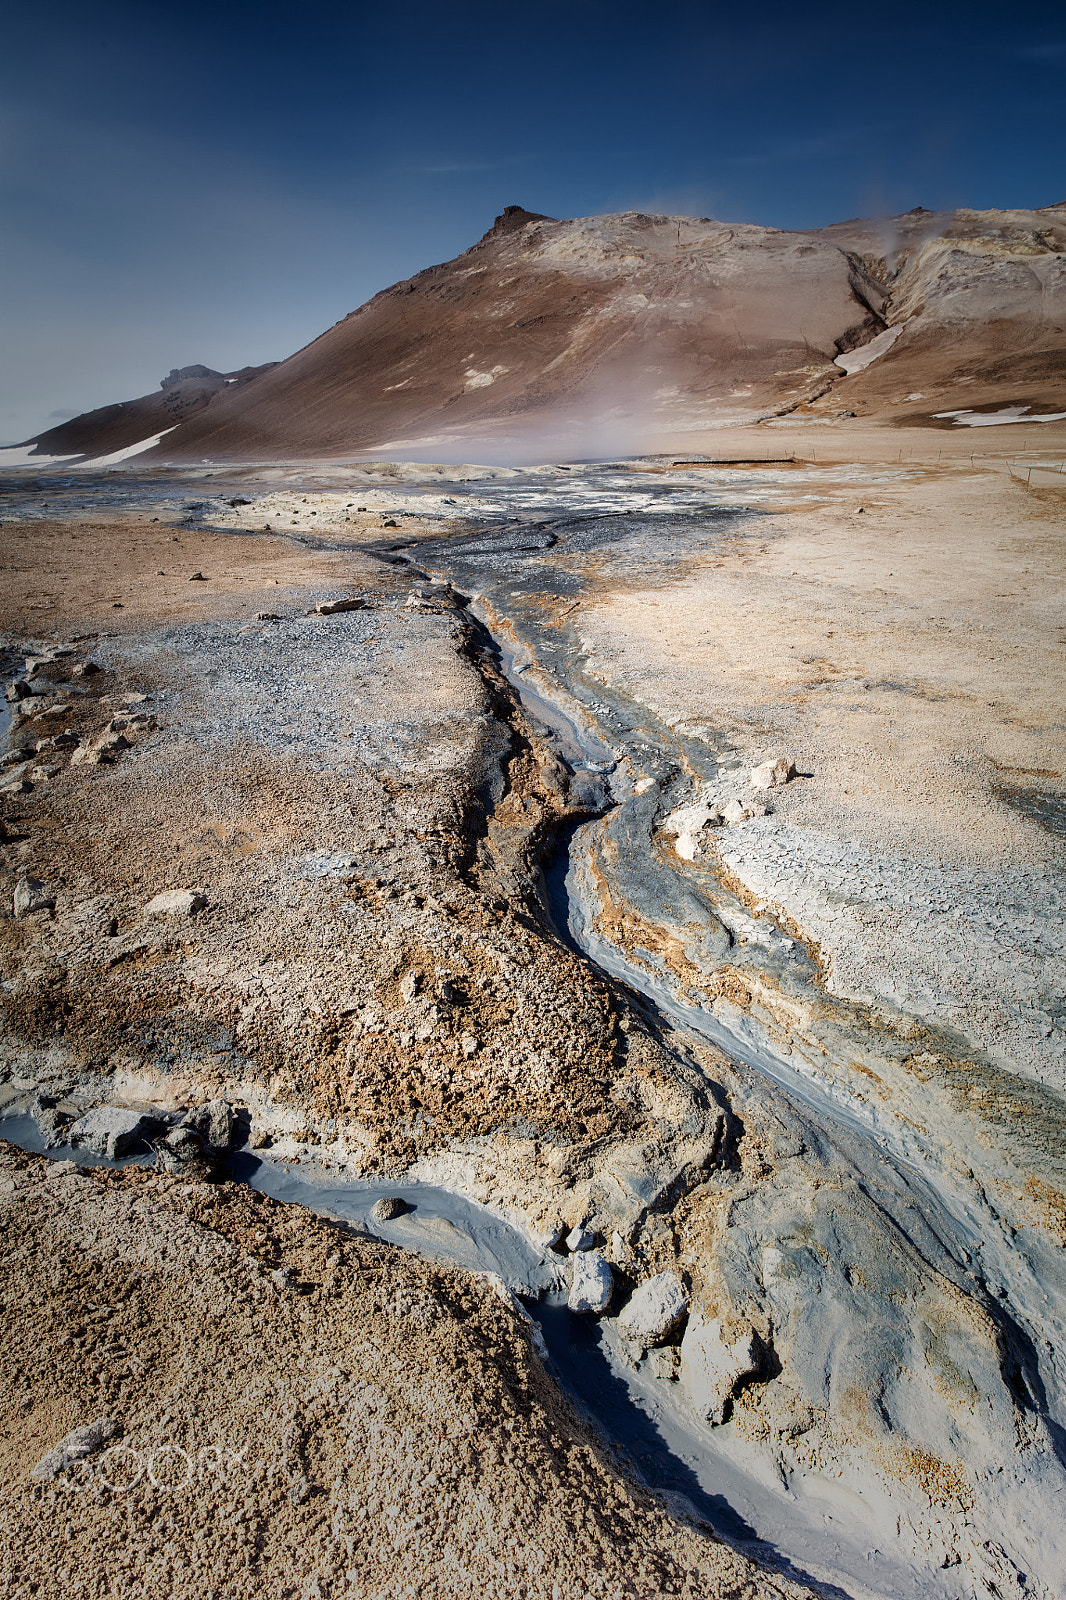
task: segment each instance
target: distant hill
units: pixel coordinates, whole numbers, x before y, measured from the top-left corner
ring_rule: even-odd
[[[226,375],[189,367],[165,380],[162,393],[79,417],[38,437],[41,452],[100,454],[172,428],[145,459],[325,457],[372,453],[469,458],[473,448],[578,455],[637,449],[648,435],[746,423],[784,414],[830,418],[845,411],[890,422],[923,420],[947,407],[1022,402],[1047,410],[1066,406],[1066,204],[1029,211],[915,211],[883,221],[856,220],[806,232],[639,213],[557,221],[509,206],[480,241],[458,257],[386,289],[284,362]],[[855,352],[884,333],[867,366]]]
[[[215,397],[231,387],[239,389],[256,377],[271,371],[277,362],[224,374],[198,364],[173,370],[162,381],[159,390],[136,399],[110,404],[70,419],[26,442],[37,445],[41,456],[91,458],[125,450],[150,437],[172,430],[204,410]]]

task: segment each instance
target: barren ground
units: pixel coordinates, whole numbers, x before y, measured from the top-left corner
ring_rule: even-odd
[[[198,493],[229,497],[212,518],[112,507],[7,520],[0,585],[9,678],[25,678],[3,780],[3,1109],[68,1120],[97,1104],[134,1106],[163,1120],[221,1097],[248,1148],[292,1167],[384,1182],[416,1177],[485,1201],[534,1240],[585,1223],[612,1269],[616,1298],[601,1327],[619,1365],[676,1396],[682,1332],[634,1349],[616,1331],[618,1306],[653,1273],[677,1271],[690,1307],[760,1353],[732,1377],[719,1423],[687,1419],[697,1440],[761,1474],[771,1524],[775,1494],[830,1530],[792,1570],[853,1595],[1054,1595],[1061,1553],[1052,1513],[1063,1470],[1066,1153],[1062,788],[1066,764],[1062,495],[1050,474],[1029,487],[951,432],[791,425],[699,440],[724,459],[796,454],[808,468],[749,474],[735,498],[761,515],[656,563],[621,543],[533,551],[527,603],[518,558],[469,558],[456,591],[417,572],[445,570],[442,541],[471,532],[499,496],[493,539],[551,518],[555,480],[428,483],[425,467],[383,489],[313,466],[286,488],[250,467]],[[82,1174],[7,1152],[3,1184],[10,1250],[4,1448],[11,1592],[132,1593],[154,1576],[174,1593],[309,1595],[756,1595],[794,1592],[715,1542],[690,1507],[638,1491],[567,1408],[507,1296],[242,1190],[148,1173]],[[113,1415],[129,1447],[252,1448],[256,1469],[180,1496],[27,1479],[28,1471],[68,1430]],[[782,750],[800,769],[760,817],[704,826],[688,859],[663,826],[671,807],[751,794],[748,768]],[[524,681],[620,743],[613,775],[586,769],[518,697]],[[546,915],[542,868],[576,828],[571,886],[604,959],[594,966]],[[508,684],[467,601],[475,579],[502,638],[531,660]],[[188,916],[149,913],[154,895],[179,888],[204,896]],[[1066,434],[1046,427],[1024,460],[1056,460]],[[28,874],[49,902],[16,917],[13,896]],[[831,1556],[848,1540],[872,1563],[867,1581]],[[759,1076],[758,1050],[795,1067],[796,1080]],[[653,462],[610,493],[665,476]],[[697,1012],[720,1031],[685,1033]]]

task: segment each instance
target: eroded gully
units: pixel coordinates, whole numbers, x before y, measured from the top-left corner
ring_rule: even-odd
[[[1009,1335],[1024,1352],[1029,1391],[1047,1389],[1036,1327],[1042,1287],[1029,1263],[1012,1252],[1006,1232],[934,1163],[927,1145],[802,1061],[776,1052],[758,1023],[741,1017],[724,1022],[708,1007],[684,996],[669,977],[631,959],[599,931],[593,862],[604,827],[622,822],[647,841],[653,816],[685,790],[718,770],[705,753],[642,708],[599,686],[594,690],[567,669],[567,645],[543,649],[544,637],[500,609],[501,596],[487,585],[468,605],[482,648],[503,675],[535,732],[551,744],[585,787],[586,820],[572,829],[544,865],[544,904],[558,934],[643,1012],[664,1042],[696,1065],[690,1043],[705,1040],[740,1064],[752,1104],[771,1105],[801,1130],[811,1149],[854,1174],[889,1218],[951,1281],[1011,1308]],[[276,1197],[374,1232],[400,1246],[471,1269],[492,1271],[532,1303],[547,1342],[553,1372],[576,1404],[653,1489],[678,1497],[720,1535],[761,1560],[833,1595],[963,1597],[975,1592],[966,1573],[933,1570],[923,1561],[896,1551],[869,1525],[864,1499],[842,1484],[784,1476],[771,1451],[745,1442],[728,1427],[712,1430],[693,1421],[676,1387],[633,1368],[609,1325],[570,1317],[559,1291],[559,1272],[516,1227],[468,1198],[430,1185],[375,1181],[332,1183],[243,1152],[235,1158],[232,1175]],[[412,576],[469,583],[471,567],[458,571],[441,544],[389,558],[411,564]],[[413,1208],[393,1223],[370,1222],[370,1208],[381,1193],[401,1194]],[[783,932],[759,956],[783,972],[802,961]],[[43,1149],[29,1117],[5,1119],[4,1133],[26,1148]],[[658,889],[673,872],[645,851]]]
[[[827,1169],[848,1174],[873,1200],[890,1232],[897,1230],[935,1271],[990,1312],[1000,1331],[1005,1380],[1042,1425],[1054,1468],[1063,1466],[1062,1373],[1048,1338],[1048,1287],[1058,1276],[1047,1259],[1015,1248],[1014,1234],[979,1187],[955,1181],[945,1141],[856,1095],[802,1049],[790,1049],[752,1014],[733,1009],[723,1020],[710,1003],[655,960],[634,959],[601,931],[597,859],[605,835],[624,845],[620,859],[641,860],[639,882],[630,871],[621,893],[646,920],[679,904],[720,933],[720,922],[673,864],[657,857],[651,840],[656,819],[721,772],[722,755],[664,725],[649,709],[582,675],[579,648],[566,628],[546,626],[508,574],[478,572],[469,543],[453,555],[442,543],[409,552],[425,577],[475,588],[468,610],[481,631],[482,647],[508,683],[532,729],[559,753],[583,787],[582,805],[595,815],[569,830],[543,869],[544,903],[558,935],[641,1008],[662,1041],[696,1065],[691,1043],[702,1040],[725,1052],[746,1079],[746,1104],[787,1120]],[[657,1487],[681,1490],[720,1533],[739,1540],[764,1539],[824,1582],[835,1579],[854,1595],[970,1594],[974,1575],[900,1559],[878,1541],[870,1507],[841,1487],[790,1478],[765,1450],[747,1448],[736,1436],[695,1426],[668,1386],[633,1373],[608,1328],[589,1329],[562,1315],[550,1342],[559,1375],[612,1438],[625,1444]],[[801,991],[813,982],[809,964],[784,927],[760,942],[757,959],[777,979]],[[1028,1485],[1021,1471],[1004,1499],[1031,1493],[1038,1514],[1055,1518],[1061,1471],[1048,1481],[1041,1465]],[[553,529],[542,524],[525,544],[549,543]],[[752,926],[741,905],[732,905],[734,925]]]

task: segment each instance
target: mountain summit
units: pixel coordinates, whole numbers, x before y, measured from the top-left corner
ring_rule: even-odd
[[[840,414],[911,423],[952,407],[994,403],[1061,407],[1066,386],[1066,209],[928,212],[800,231],[636,212],[559,221],[508,205],[481,240],[459,256],[385,289],[285,362],[223,378],[206,368],[186,368],[166,379],[163,395],[79,418],[39,438],[42,452],[115,446],[120,433],[141,426],[140,439],[167,428],[152,458],[262,459],[384,453],[454,458],[492,451],[515,459],[537,453],[599,454],[638,449],[647,441],[793,414],[830,420]]]

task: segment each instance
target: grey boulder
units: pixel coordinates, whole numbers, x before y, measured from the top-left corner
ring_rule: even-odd
[[[120,1424],[111,1418],[104,1417],[74,1430],[50,1450],[31,1470],[31,1477],[38,1480],[47,1481],[55,1478],[71,1464],[83,1460],[96,1449],[120,1431]]]
[[[41,910],[53,911],[55,906],[55,895],[43,882],[26,874],[18,880],[13,897],[13,911],[17,919]]]
[[[120,1107],[104,1106],[91,1111],[77,1120],[69,1130],[69,1143],[75,1147],[83,1147],[95,1154],[115,1160],[145,1139],[152,1126],[152,1119],[140,1113]]]
[[[218,1098],[202,1106],[190,1109],[183,1117],[180,1127],[195,1132],[204,1144],[218,1150],[228,1149],[232,1138],[234,1119],[231,1109],[225,1100]]]

